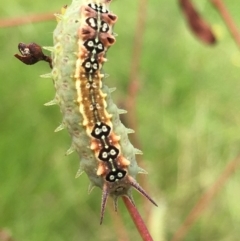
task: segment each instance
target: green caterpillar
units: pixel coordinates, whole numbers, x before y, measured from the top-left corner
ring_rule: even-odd
[[[119,118],[119,114],[124,113],[113,102],[111,96],[112,89],[103,84],[104,74],[102,74],[102,66],[106,60],[105,56],[107,51],[115,42],[115,37],[113,31],[113,26],[117,20],[117,16],[109,11],[110,0],[73,0],[71,4],[62,15],[56,15],[59,21],[53,35],[54,41],[54,46],[45,48],[52,52],[52,61],[42,54],[40,59],[33,50],[38,49],[36,44],[26,45],[22,44],[18,46],[22,56],[15,56],[25,63],[30,64],[37,62],[37,59],[49,62],[52,67],[52,72],[42,77],[49,77],[53,79],[56,92],[55,98],[45,105],[50,105],[59,104],[63,117],[63,121],[56,131],[66,128],[72,137],[72,144],[67,154],[76,151],[80,158],[80,167],[77,176],[84,172],[87,174],[90,180],[90,190],[95,186],[99,186],[102,190],[101,218],[100,223],[102,223],[103,217],[108,196],[113,197],[115,204],[115,208],[117,211],[117,198],[123,195],[127,196],[133,204],[133,199],[131,193],[131,186],[148,198],[154,205],[158,206],[136,181],[135,178],[138,173],[146,173],[142,168],[138,167],[135,156],[142,153],[138,149],[134,148],[128,139],[128,134],[133,132],[122,124]]]

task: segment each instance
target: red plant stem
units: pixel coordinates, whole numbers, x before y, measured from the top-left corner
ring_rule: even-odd
[[[129,81],[128,90],[128,95],[125,102],[125,107],[126,105],[128,111],[127,120],[127,125],[131,128],[135,130],[135,132],[130,138],[133,145],[140,149],[141,149],[141,143],[136,133],[138,132],[138,122],[136,116],[136,106],[137,96],[139,92],[140,86],[139,74],[140,72],[140,66],[142,51],[143,47],[144,35],[146,29],[147,13],[148,0],[138,0],[138,12],[135,30],[133,43],[132,50],[132,56],[131,61]],[[140,182],[143,188],[147,190],[149,189],[146,175],[139,175]],[[144,198],[142,198],[145,212],[146,216],[145,222],[148,218],[149,211],[149,205],[148,201]],[[138,165],[144,168],[144,162],[142,157],[138,155]]]
[[[25,24],[27,24],[35,22],[40,22],[49,20],[53,20],[55,18],[53,14],[54,13],[45,13],[41,14],[37,14],[26,16],[18,17],[16,18],[0,19],[0,28],[3,27],[13,27]]]
[[[114,230],[115,230],[117,235],[116,236],[116,241],[130,241],[130,238],[127,230],[122,218],[122,216],[117,213],[116,210],[114,210],[113,206],[108,206],[108,209],[110,212],[112,223],[113,227],[114,225]]]
[[[214,5],[221,15],[234,39],[238,46],[239,48],[240,46],[240,33],[232,18],[223,2],[220,0],[211,0],[212,4]]]
[[[135,116],[136,104],[136,99],[139,88],[139,79],[140,65],[142,50],[143,42],[143,38],[145,30],[146,24],[147,6],[148,0],[140,0],[139,2],[138,13],[134,37],[133,46],[132,48],[133,50],[131,62],[130,72],[130,76],[128,89],[128,93],[127,104],[129,111],[128,116],[129,114],[129,119],[128,119],[130,127],[135,129],[137,125],[137,121]],[[138,142],[137,138],[135,141]]]
[[[131,216],[133,221],[141,236],[143,240],[144,241],[153,241],[153,240],[145,224],[138,211],[131,201],[127,197],[123,196],[122,198]]]
[[[228,179],[240,165],[240,155],[237,157],[228,164],[218,179],[201,197],[197,203],[191,211],[181,226],[176,232],[171,241],[179,241],[183,240],[190,228],[196,221],[207,207],[213,199],[216,194],[217,194]]]

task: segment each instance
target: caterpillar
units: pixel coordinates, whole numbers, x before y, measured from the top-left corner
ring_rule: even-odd
[[[44,47],[52,52],[51,61],[43,54],[36,44],[32,43],[28,45],[23,44],[19,44],[19,50],[22,55],[15,55],[18,59],[27,64],[32,64],[37,62],[35,58],[49,62],[52,69],[51,73],[41,76],[47,78],[52,78],[55,86],[56,94],[53,100],[45,104],[46,106],[58,104],[63,115],[63,119],[62,123],[55,131],[67,129],[72,138],[72,144],[66,154],[71,154],[74,150],[78,153],[80,160],[80,167],[77,173],[77,177],[84,171],[90,180],[89,192],[96,186],[102,188],[102,198],[100,219],[100,223],[102,223],[108,196],[113,197],[116,212],[117,210],[117,200],[119,196],[126,195],[134,205],[134,203],[131,192],[131,188],[135,189],[143,195],[151,202],[157,206],[155,202],[137,182],[135,178],[138,173],[146,173],[146,171],[138,166],[135,155],[141,153],[141,151],[133,147],[128,138],[128,134],[133,133],[133,130],[126,128],[121,122],[118,115],[126,112],[117,108],[112,99],[111,93],[115,90],[107,87],[103,82],[106,76],[102,70],[103,64],[107,61],[106,57],[106,53],[111,46],[115,43],[115,35],[113,32],[113,27],[117,20],[117,16],[108,10],[111,0],[73,0],[71,5],[64,9],[64,14],[57,14],[58,23],[53,35],[54,47]]]

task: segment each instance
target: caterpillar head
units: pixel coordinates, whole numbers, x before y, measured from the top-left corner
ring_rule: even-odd
[[[144,196],[151,202],[156,206],[158,205],[155,202],[146,192],[137,182],[134,178],[128,175],[126,175],[121,179],[116,181],[110,182],[109,181],[104,183],[102,193],[101,213],[100,218],[100,224],[102,224],[103,219],[107,201],[109,195],[113,198],[114,202],[115,211],[117,211],[117,201],[118,197],[123,196],[127,196],[134,206],[134,201],[131,194],[131,187],[135,188],[136,190]]]

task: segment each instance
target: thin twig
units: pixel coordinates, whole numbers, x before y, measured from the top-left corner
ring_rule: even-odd
[[[232,18],[223,2],[220,0],[211,0],[212,3],[219,12],[221,15],[224,21],[236,43],[238,46],[239,48],[240,46],[240,33],[235,23],[234,22],[233,18]]]
[[[139,232],[139,233],[144,241],[153,241],[153,240],[145,224],[138,211],[131,201],[127,197],[123,196],[122,198],[130,214],[135,225]]]
[[[4,19],[0,19],[0,28],[7,27],[13,27],[22,25],[37,22],[41,22],[49,20],[53,20],[55,18],[53,14],[54,13],[45,13],[41,14],[37,14],[26,16],[19,17],[13,18]]]
[[[127,126],[128,126],[136,131],[136,133],[130,137],[133,145],[140,149],[141,149],[141,144],[137,135],[138,129],[137,121],[136,116],[136,103],[137,97],[140,87],[140,82],[139,78],[140,68],[141,57],[143,46],[144,35],[146,27],[147,14],[147,10],[148,0],[139,0],[138,13],[135,30],[132,51],[133,49],[130,69],[130,73],[128,89],[128,97],[126,98],[125,107],[126,105],[128,110],[127,121]],[[144,208],[146,215],[146,220],[148,220],[149,209],[150,207],[148,202],[144,197],[143,200]],[[148,190],[147,179],[145,175],[141,175],[140,180],[141,184],[144,189]],[[144,167],[144,162],[142,158],[138,155],[138,162],[141,167]]]
[[[121,215],[114,210],[113,206],[108,205],[111,206],[107,209],[110,211],[111,219],[113,223],[114,229],[115,230],[117,234],[116,237],[118,241],[129,241],[130,239],[128,233],[127,229],[126,231],[126,226],[125,226]]]
[[[139,79],[140,65],[142,50],[144,33],[146,24],[147,6],[148,0],[140,0],[139,2],[139,6],[137,20],[136,30],[134,34],[133,48],[132,60],[131,58],[130,76],[128,90],[128,97],[127,104],[129,111],[129,116],[128,120],[131,128],[136,128],[137,124],[137,121],[135,117],[136,103],[136,99],[139,88]],[[138,142],[137,138],[135,141]]]
[[[240,165],[240,155],[237,157],[228,164],[218,179],[201,197],[197,203],[191,211],[181,226],[176,232],[171,241],[182,241],[191,227],[193,225],[203,212],[203,210],[207,208],[214,197],[221,189],[228,179],[232,176],[234,172]]]
[[[9,230],[5,229],[0,229],[0,241],[14,241],[14,239],[12,237],[11,232],[10,234]]]

